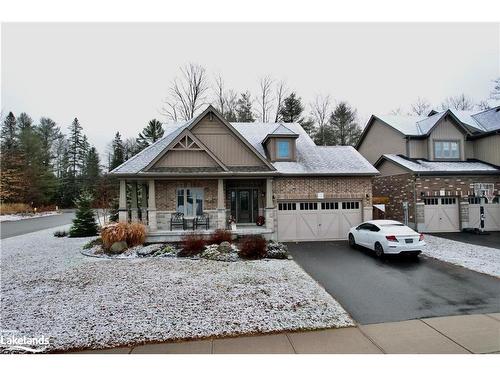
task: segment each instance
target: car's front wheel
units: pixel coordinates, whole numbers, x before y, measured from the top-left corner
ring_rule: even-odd
[[[354,237],[352,233],[350,233],[348,237],[349,246],[352,248],[355,248],[356,246],[355,238]]]
[[[384,253],[384,251],[382,245],[378,242],[376,243],[375,244],[375,252],[376,256],[380,258],[383,257]]]

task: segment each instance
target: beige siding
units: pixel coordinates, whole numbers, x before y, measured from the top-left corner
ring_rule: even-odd
[[[474,141],[465,141],[465,159],[468,159],[475,158],[474,143]]]
[[[408,171],[404,169],[390,161],[384,160],[377,168],[381,174],[381,177],[385,176],[389,176],[408,173]]]
[[[374,164],[382,154],[401,154],[406,155],[406,142],[402,134],[396,131],[396,130],[376,119],[372,125],[361,145],[358,150],[370,163]]]
[[[419,140],[413,139],[409,141],[409,154],[408,156],[412,158],[428,158],[427,149],[427,141],[426,139],[422,140]]]
[[[227,166],[260,166],[264,164],[252,151],[219,120],[214,115],[211,121],[208,114],[194,127],[192,131],[201,142]]]
[[[493,164],[500,166],[500,135],[492,135],[492,136],[476,139],[473,146],[474,152],[474,157],[480,160]]]
[[[277,150],[276,143],[277,140],[282,139],[289,140],[291,145],[291,158],[286,160],[282,159],[281,160],[282,161],[295,161],[296,157],[296,142],[295,138],[273,138],[275,137],[271,138],[266,142],[266,146],[269,159],[273,162],[278,161],[281,159],[277,159],[277,155],[276,154]]]
[[[434,141],[439,140],[448,140],[453,141],[457,140],[460,141],[460,159],[465,161],[465,149],[464,145],[465,139],[464,133],[452,122],[446,119],[438,124],[431,133],[428,139],[428,145],[429,159],[434,161]]]
[[[162,167],[210,167],[219,165],[204,151],[190,151],[170,150],[156,163],[154,164],[153,168]]]

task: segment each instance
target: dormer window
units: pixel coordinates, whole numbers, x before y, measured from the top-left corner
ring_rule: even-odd
[[[276,158],[279,159],[290,159],[291,157],[291,147],[290,140],[286,139],[287,140],[282,140],[278,139],[277,141],[276,139],[277,150],[277,154]]]
[[[460,146],[459,141],[434,141],[434,159],[460,159]]]

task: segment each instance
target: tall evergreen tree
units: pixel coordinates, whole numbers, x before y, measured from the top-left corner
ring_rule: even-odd
[[[292,92],[288,97],[284,99],[283,104],[280,110],[280,117],[284,123],[300,122],[302,114],[304,108],[303,104],[302,106],[301,98],[296,96],[296,92]]]
[[[24,112],[17,117],[17,122],[20,133],[21,132],[24,130],[33,128],[33,121],[29,115]]]
[[[96,192],[96,187],[99,181],[100,173],[100,161],[98,153],[95,147],[90,147],[90,148],[87,154],[82,175],[85,189],[93,194]]]
[[[40,137],[41,143],[42,152],[43,164],[47,166],[51,165],[56,156],[54,151],[55,143],[62,135],[60,129],[52,119],[46,117],[42,117],[38,126],[37,127],[37,131]]]
[[[17,125],[17,121],[13,113],[9,112],[3,123],[0,136],[1,137],[2,151],[6,152],[11,151],[18,147],[18,132],[19,130]]]
[[[137,143],[140,150],[141,150],[156,142],[158,140],[162,138],[164,134],[164,130],[161,122],[156,119],[152,119],[139,135],[137,139]]]
[[[113,170],[114,169],[120,165],[125,161],[124,154],[124,146],[119,132],[117,132],[114,139],[112,143],[112,152],[111,161],[110,165],[109,170]]]
[[[82,149],[84,146],[84,141],[82,131],[83,129],[79,122],[77,118],[75,118],[70,126],[69,131],[69,137],[68,139],[69,143],[69,147],[68,151],[70,160],[71,170],[70,170],[73,177],[75,178],[82,167],[83,162],[82,157]]]
[[[357,142],[361,134],[361,130],[357,123],[357,119],[356,110],[350,107],[348,103],[344,102],[338,103],[330,117],[329,124],[332,138],[329,143],[332,145],[349,145],[354,146]]]
[[[236,118],[237,122],[254,122],[255,120],[252,109],[252,102],[250,93],[248,92],[242,93],[237,102],[236,111]]]

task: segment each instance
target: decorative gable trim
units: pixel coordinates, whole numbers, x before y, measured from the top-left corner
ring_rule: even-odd
[[[207,153],[214,161],[217,164],[225,171],[229,171],[228,167],[222,163],[219,158],[215,155],[193,134],[188,127],[181,132],[172,142],[149,163],[142,171],[147,171],[159,161],[167,152],[186,151],[202,151]]]

